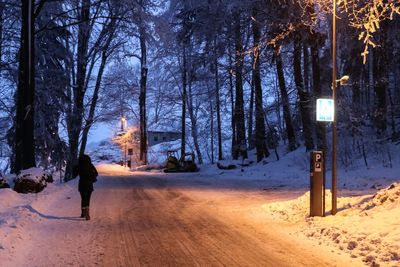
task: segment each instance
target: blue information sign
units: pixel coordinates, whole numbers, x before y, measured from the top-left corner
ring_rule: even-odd
[[[317,105],[316,120],[319,121],[333,122],[334,120],[334,103],[333,99],[317,99]]]

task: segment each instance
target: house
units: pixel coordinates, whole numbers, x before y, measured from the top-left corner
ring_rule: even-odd
[[[181,134],[180,132],[172,131],[156,131],[148,130],[148,134],[147,132],[148,138],[148,146],[151,146],[165,142],[169,142],[177,140],[181,138]]]

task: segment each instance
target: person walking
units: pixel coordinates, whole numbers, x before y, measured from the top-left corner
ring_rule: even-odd
[[[97,181],[98,172],[92,163],[91,158],[85,154],[80,156],[78,160],[78,165],[74,169],[74,177],[80,176],[78,189],[80,193],[81,197],[81,218],[85,218],[86,220],[90,220],[90,215],[89,211],[90,201],[91,195],[94,189],[92,184]]]

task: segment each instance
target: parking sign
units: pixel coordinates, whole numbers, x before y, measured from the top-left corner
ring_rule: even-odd
[[[334,120],[334,103],[333,99],[317,99],[317,105],[316,120],[319,121],[333,122]]]

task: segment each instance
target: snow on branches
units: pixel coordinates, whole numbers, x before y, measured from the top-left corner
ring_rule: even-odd
[[[338,13],[347,15],[349,25],[359,31],[359,40],[364,42],[364,50],[362,53],[364,64],[365,64],[369,48],[380,46],[374,39],[374,35],[380,28],[381,23],[388,20],[393,20],[394,16],[400,14],[400,0],[336,0],[336,6]],[[311,26],[315,25],[316,20],[321,17],[319,13],[325,13],[332,14],[333,8],[333,0],[297,0],[300,6],[302,6],[304,10],[315,10],[318,12],[309,13],[309,17],[304,20],[306,21],[310,21],[309,25]],[[308,13],[304,13],[305,17]]]

